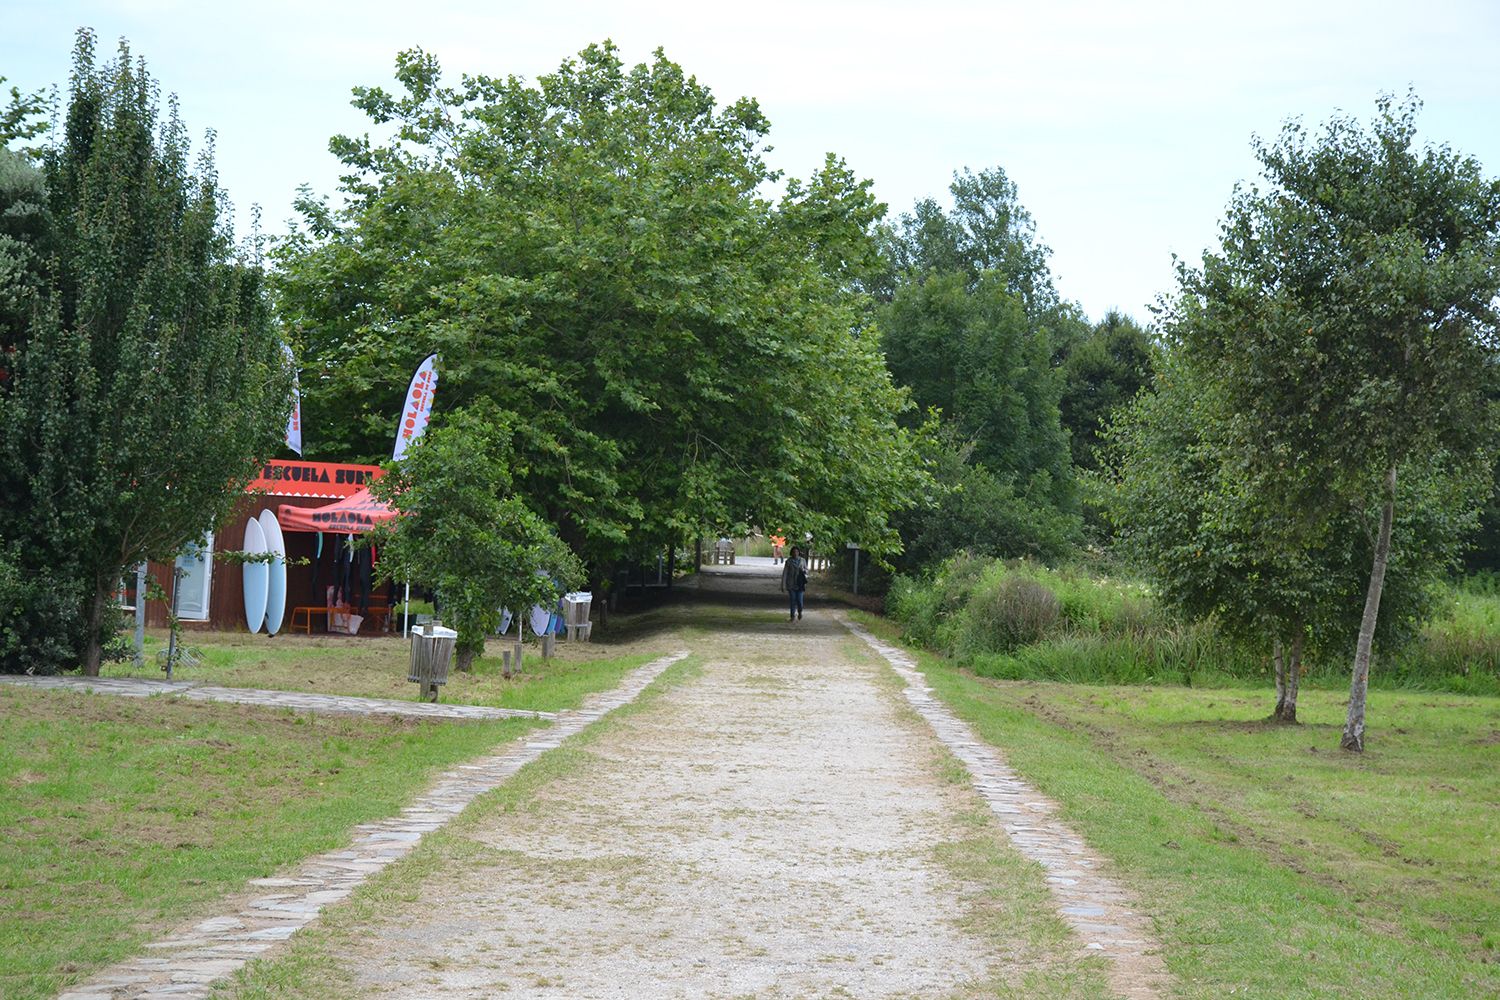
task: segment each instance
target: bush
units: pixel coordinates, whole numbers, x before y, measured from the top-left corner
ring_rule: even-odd
[[[886,609],[914,642],[952,656],[985,677],[1092,683],[1161,683],[1211,685],[1235,681],[1270,681],[1270,650],[1248,649],[1226,638],[1211,621],[1183,623],[1167,613],[1141,584],[1079,568],[1050,569],[1026,561],[999,561],[959,554],[927,578],[899,576],[893,581]],[[1500,590],[1495,579],[1482,578],[1444,589],[1433,602],[1442,612],[1411,642],[1381,655],[1372,674],[1372,684],[1500,695]],[[1304,684],[1337,686],[1346,683],[1351,651],[1337,643],[1304,664]]]
[[[87,636],[86,624],[80,613],[83,603],[83,594],[77,574],[31,565],[22,557],[19,546],[0,547],[0,673],[55,674],[77,668]]]
[[[1006,574],[993,582],[975,589],[965,609],[967,626],[963,629],[960,652],[967,648],[977,652],[1006,652],[1041,641],[1051,635],[1062,617],[1060,602],[1051,590],[1034,580],[1018,574]]]

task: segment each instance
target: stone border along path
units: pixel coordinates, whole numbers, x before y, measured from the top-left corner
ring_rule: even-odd
[[[1008,766],[999,750],[982,741],[934,694],[911,657],[836,611],[833,616],[884,658],[905,681],[905,698],[933,729],[941,741],[970,772],[975,788],[998,816],[1015,847],[1025,857],[1040,864],[1063,919],[1083,940],[1086,953],[1103,955],[1111,961],[1110,986],[1124,997],[1140,1000],[1162,996],[1171,982],[1147,916],[1133,909],[1125,891],[1099,871],[1103,864],[1080,837],[1057,818],[1058,806],[1031,787]]]
[[[0,683],[46,690],[61,690],[131,697],[174,696],[201,702],[224,702],[329,714],[384,715],[442,719],[491,720],[512,718],[555,719],[556,713],[493,707],[404,701],[362,697],[327,695],[300,692],[207,686],[200,683],[129,678],[32,677],[15,675],[0,675]]]
[[[208,997],[213,982],[229,975],[314,921],[324,907],[339,902],[387,865],[407,855],[426,834],[441,828],[479,796],[494,789],[528,764],[614,710],[635,700],[661,673],[690,654],[681,651],[657,659],[631,672],[615,689],[588,696],[580,708],[558,713],[550,727],[509,743],[494,754],[461,764],[440,776],[434,785],[394,817],[356,827],[351,847],[309,858],[287,876],[253,879],[249,885],[270,891],[231,913],[199,921],[168,939],[147,944],[149,954],[106,968],[85,983],[66,989],[56,1000],[159,1000]]]

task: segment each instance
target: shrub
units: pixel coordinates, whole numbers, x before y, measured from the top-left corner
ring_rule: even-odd
[[[1165,611],[1146,588],[1130,580],[1076,569],[1050,569],[1030,562],[990,560],[961,555],[949,560],[931,578],[896,577],[887,608],[913,641],[951,655],[981,675],[1000,678],[1107,683],[1177,683],[1208,686],[1230,680],[1270,680],[1269,649],[1248,649],[1230,640],[1211,621],[1181,622]],[[1412,642],[1384,652],[1371,680],[1378,684],[1474,693],[1500,693],[1500,589],[1488,578],[1446,588],[1433,602],[1442,611]],[[1304,662],[1304,685],[1346,684],[1350,651],[1340,645]]]
[[[1005,574],[992,582],[988,581],[974,591],[965,609],[966,624],[959,645],[960,652],[971,649],[975,652],[1007,652],[1041,641],[1052,633],[1062,618],[1060,601],[1047,587],[1033,579],[1017,574]]]

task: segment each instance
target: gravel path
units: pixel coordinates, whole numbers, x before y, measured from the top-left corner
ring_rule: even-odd
[[[1109,983],[1118,994],[1131,1000],[1150,1000],[1164,993],[1171,978],[1161,958],[1151,922],[1122,888],[1103,872],[1103,862],[1078,835],[1058,818],[1060,808],[1012,771],[999,750],[983,742],[949,707],[934,696],[910,655],[839,615],[843,624],[884,657],[905,681],[904,696],[967,769],[984,800],[1002,821],[1007,834],[1022,855],[1042,866],[1060,913],[1088,949],[1110,959]]]
[[[633,998],[766,997],[949,997],[1031,995],[1025,984],[1040,968],[1049,983],[1077,983],[1048,996],[1100,996],[1102,977],[1051,913],[1039,870],[1013,859],[1011,872],[1036,886],[1023,926],[1048,928],[1044,941],[997,940],[992,926],[974,918],[974,898],[995,889],[943,860],[942,847],[1005,838],[966,780],[955,780],[933,733],[905,707],[891,671],[828,615],[813,612],[794,626],[763,610],[721,614],[700,646],[702,675],[669,690],[643,710],[612,722],[575,763],[517,808],[493,811],[465,826],[460,850],[424,878],[416,899],[379,908],[380,918],[338,939],[338,962],[364,996],[398,998],[463,997]]]

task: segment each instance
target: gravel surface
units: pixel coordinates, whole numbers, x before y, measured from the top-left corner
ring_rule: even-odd
[[[1017,957],[1036,950],[1024,943],[999,946],[963,916],[977,888],[940,863],[935,847],[973,838],[974,791],[942,775],[942,752],[931,731],[903,708],[892,673],[829,617],[815,611],[791,625],[770,609],[726,614],[699,648],[703,671],[634,714],[617,720],[586,747],[587,756],[519,808],[485,814],[464,832],[473,842],[424,880],[417,899],[381,908],[382,917],[346,942],[340,960],[366,995],[382,997],[994,997],[997,983],[1020,984]]]

